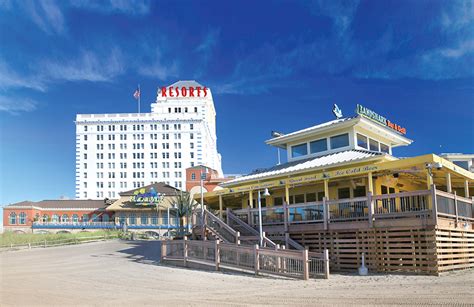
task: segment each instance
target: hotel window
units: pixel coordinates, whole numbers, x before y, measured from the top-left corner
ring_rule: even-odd
[[[156,225],[158,224],[158,219],[156,214],[152,214],[151,219],[151,224]]]
[[[55,223],[59,223],[59,215],[55,214],[53,214],[52,217],[52,222]]]
[[[330,139],[331,149],[341,148],[344,147],[349,146],[349,137],[347,133],[345,134],[339,135],[331,137]]]
[[[319,192],[317,194],[317,201],[323,201],[324,195],[325,197],[325,192],[323,191]]]
[[[306,203],[311,202],[316,202],[316,193],[310,193],[306,194]]]
[[[105,222],[109,222],[109,215],[105,214],[102,216],[102,221]]]
[[[367,137],[364,136],[360,134],[357,134],[357,144],[360,148],[361,147],[365,149],[368,149],[368,146]]]
[[[198,108],[196,107],[194,107],[194,112],[197,113],[198,112]]]
[[[338,191],[338,199],[346,199],[350,198],[350,188],[339,188]]]
[[[11,212],[13,213],[10,213],[9,218],[9,224],[11,225],[15,225],[17,222],[17,216],[15,212]]]
[[[366,195],[366,190],[365,186],[359,186],[354,189],[353,190],[353,197],[365,197]]]
[[[99,221],[98,216],[97,214],[93,214],[92,216],[92,220],[90,221],[95,222]]]
[[[148,216],[146,214],[142,214],[141,216],[140,223],[145,225],[148,224]]]
[[[88,214],[83,214],[82,219],[83,222],[86,223],[89,221],[89,217]]]
[[[131,213],[130,216],[129,220],[130,224],[131,225],[135,225],[136,223],[136,215],[135,213]]]
[[[320,139],[322,140],[318,140],[310,142],[310,152],[311,154],[316,153],[327,151],[327,139]]]
[[[87,141],[88,140],[88,136],[86,135],[84,135],[84,140]]]
[[[126,218],[124,213],[121,213],[119,217],[119,223],[121,224],[125,224]]]
[[[191,180],[195,180],[196,179],[196,175],[197,174],[193,173],[191,175]]]
[[[388,153],[389,155],[390,149],[389,151],[389,146],[385,144],[381,143],[380,144],[380,151],[386,153]]]
[[[292,157],[298,157],[302,156],[307,155],[307,143],[303,143],[305,144],[296,145],[291,147]]]
[[[84,131],[87,132],[88,130],[88,126],[84,126]]]
[[[42,217],[42,222],[45,223],[49,221],[49,216],[46,214],[45,213]]]
[[[78,215],[77,214],[73,214],[72,217],[72,222],[74,223],[78,223],[79,219]]]
[[[69,218],[67,214],[63,214],[61,218],[61,222],[64,222],[62,223],[67,222],[68,222]]]
[[[283,204],[283,197],[275,197],[274,200],[274,206],[282,206]]]
[[[379,144],[376,140],[370,139],[369,140],[369,149],[372,151],[379,151]]]
[[[194,129],[194,125],[192,124],[190,124],[190,130],[193,130]]]

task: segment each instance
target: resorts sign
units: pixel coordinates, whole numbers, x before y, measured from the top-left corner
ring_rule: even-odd
[[[202,87],[198,86],[194,87],[176,87],[171,86],[167,87],[162,87],[161,90],[161,96],[164,97],[177,97],[175,98],[182,97],[206,97],[208,94],[209,89],[206,87]]]
[[[145,189],[145,188],[140,189],[135,191],[134,193],[135,194],[130,197],[130,202],[134,203],[138,205],[147,206],[155,206],[161,203],[164,199],[165,194],[157,193],[153,187],[151,187],[147,193]]]
[[[369,119],[383,126],[385,126],[394,130],[399,133],[404,134],[406,134],[406,128],[400,126],[392,122],[384,117],[365,107],[361,105],[357,104],[357,108],[356,113]]]

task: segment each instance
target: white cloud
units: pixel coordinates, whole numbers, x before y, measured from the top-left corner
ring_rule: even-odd
[[[155,78],[157,78],[160,80],[165,80],[170,77],[174,77],[178,76],[178,63],[176,60],[172,61],[167,65],[163,60],[162,52],[160,48],[156,48],[153,57],[153,62],[149,63],[146,62],[138,64],[138,73],[144,76]]]
[[[16,72],[11,69],[5,62],[0,59],[0,90],[6,90],[12,88],[27,88],[36,90],[41,91],[46,91],[46,86],[43,81],[39,78],[32,75],[23,75]]]
[[[28,0],[17,2],[26,12],[29,16],[32,21],[41,29],[45,32],[49,34],[54,34],[52,33],[60,34],[64,32],[64,18],[61,10],[55,1],[51,0],[40,0],[36,1]]]
[[[40,63],[41,70],[43,71],[44,78],[59,81],[90,81],[107,82],[122,74],[125,70],[123,58],[121,52],[117,49],[112,49],[109,54],[100,56],[93,52],[89,51],[82,51],[77,59],[62,62],[47,60]]]
[[[37,107],[38,103],[34,100],[27,98],[17,98],[1,95],[0,96],[0,112],[6,112],[11,114],[16,115],[22,112],[27,112],[34,111]]]
[[[211,29],[213,30],[208,31],[202,42],[200,43],[196,49],[196,51],[201,52],[208,52],[216,45],[218,38],[220,34],[220,30],[216,29]]]
[[[116,12],[121,13],[135,15],[141,15],[148,14],[150,10],[150,1],[146,0],[108,0],[104,1],[90,0],[73,0],[71,2],[72,6],[85,9],[93,10],[105,13],[112,13]]]
[[[474,39],[470,40],[469,40],[461,42],[457,47],[449,48],[444,48],[440,50],[440,52],[443,56],[451,58],[458,58],[470,53],[474,52]]]

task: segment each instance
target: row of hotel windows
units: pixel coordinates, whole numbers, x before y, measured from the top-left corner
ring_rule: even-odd
[[[134,162],[133,164],[133,168],[145,168],[144,166],[144,162]],[[127,162],[120,162],[120,169],[127,169]],[[110,162],[112,163],[108,163],[108,168],[111,169],[115,169],[115,162]],[[104,163],[97,163],[96,168],[99,169],[104,169]],[[151,168],[158,168],[157,163],[158,162],[150,162]],[[181,162],[175,162],[175,168],[181,168]],[[163,168],[170,168],[169,166],[169,162],[162,162],[167,164],[164,164]],[[194,167],[195,166],[195,162],[190,162],[190,167]],[[84,163],[84,169],[87,169],[87,163]],[[169,154],[165,157],[169,158]],[[192,158],[194,158],[194,155],[191,155]],[[84,178],[87,178],[87,175],[85,175]],[[155,158],[157,158],[156,155]]]
[[[138,188],[143,187],[145,186],[145,182],[141,182],[135,181],[133,183],[133,188]],[[111,198],[115,198],[117,194],[116,193],[115,191],[108,191],[108,197]],[[178,188],[182,188],[182,182],[178,181],[174,181],[174,187]],[[96,197],[99,198],[103,198],[104,196],[104,192],[102,191],[97,191],[96,193]],[[120,188],[127,188],[127,182],[120,182]],[[85,190],[83,193],[83,198],[88,198],[88,194]],[[171,185],[171,181],[164,181],[165,184],[170,185]]]
[[[140,168],[144,169],[145,168],[145,164],[144,162],[138,163],[140,162],[134,162],[133,164],[133,168]],[[183,163],[179,162],[174,162],[174,168],[182,169],[181,168]],[[108,178],[116,178],[116,173],[114,172],[108,172]],[[96,178],[104,178],[104,173],[102,172],[97,172],[96,174]],[[119,172],[120,178],[127,178],[127,172]],[[150,164],[151,168],[158,168],[158,163],[156,162],[151,162]],[[162,164],[165,169],[170,167],[170,163],[168,162],[163,162]],[[85,172],[83,174],[83,178],[87,179],[88,178],[88,174],[89,173]],[[127,168],[127,163],[121,163],[121,167],[123,168]]]
[[[174,109],[174,113],[188,113],[188,107],[180,108],[182,107],[175,107]],[[172,113],[173,108],[169,107],[168,109],[168,113]],[[198,111],[198,107],[194,107],[194,113],[197,113]]]
[[[133,140],[144,140],[144,135],[142,134],[136,134],[138,135],[133,134]],[[98,141],[102,141],[104,140],[104,136],[103,134],[100,134],[96,135],[96,140]],[[115,141],[116,134],[109,134],[108,136],[108,140],[111,141]],[[125,134],[121,134],[117,135],[120,140],[127,140],[127,135]],[[182,133],[174,133],[174,139],[182,139]],[[162,135],[162,139],[167,140],[165,139],[170,139],[169,133],[165,133],[163,134]],[[150,139],[157,139],[158,134],[150,134]],[[190,133],[189,135],[190,139],[194,139],[194,133]],[[88,141],[89,140],[88,135],[84,135],[84,141]]]
[[[128,126],[132,127],[130,129],[134,131],[144,131],[145,129],[145,125],[143,124],[134,124],[132,125],[118,125],[120,131],[127,131]],[[115,130],[116,125],[111,124],[113,125],[107,125],[108,127],[108,131],[115,131],[116,129]],[[175,130],[181,130],[181,124],[174,123],[173,126]],[[158,125],[156,124],[150,124],[150,130],[158,130]],[[170,124],[162,124],[162,130],[169,130],[170,128]],[[104,125],[97,125],[97,130],[95,131],[104,131]],[[190,123],[192,124],[189,124],[189,128],[190,130],[194,130],[194,124]],[[85,125],[84,126],[84,131],[87,132],[89,128],[89,126]]]
[[[145,147],[144,143],[133,143],[133,149],[145,149]],[[158,144],[160,143],[150,143],[150,148],[153,149],[158,149]],[[169,149],[170,147],[170,143],[161,143],[163,149]],[[182,148],[181,143],[174,143],[174,149],[180,149]],[[97,144],[97,150],[104,150],[104,144]],[[124,144],[120,144],[120,149],[125,150],[127,149],[127,145],[125,142]],[[111,150],[115,150],[115,144],[108,144],[108,149]],[[190,148],[194,150],[194,144],[192,141],[190,144]],[[88,144],[84,144],[84,150],[88,150]],[[200,147],[200,145],[197,146]]]
[[[144,153],[132,153],[133,160],[134,159],[144,159]],[[105,158],[103,153],[97,153],[96,155],[96,159],[100,160]],[[116,153],[108,153],[107,158],[113,160],[115,160],[116,155],[114,154]],[[163,152],[162,154],[162,158],[165,159],[169,159],[170,155],[169,156],[169,152]],[[174,157],[177,159],[182,157],[182,156],[181,152],[174,152]],[[158,153],[150,153],[150,158],[153,159],[157,159],[158,157]],[[121,158],[119,159],[127,159],[127,153],[120,153],[119,157]],[[84,160],[88,160],[88,155],[86,152],[83,156]],[[194,152],[191,152],[190,155],[191,158],[194,158]]]
[[[315,154],[324,152],[329,150],[332,150],[349,146],[349,133],[338,135],[327,138],[324,138],[306,143],[296,145],[291,147],[291,154],[292,158],[304,156],[310,154]],[[372,139],[368,138],[365,136],[357,133],[357,146],[374,151],[381,151],[379,152],[389,153],[389,146]]]
[[[127,216],[125,214],[121,214],[119,217],[119,223],[122,224],[126,223],[128,217],[128,224],[133,225],[137,224],[138,219],[139,220],[141,224],[145,225],[150,223],[155,225],[158,224],[158,216],[157,214],[153,214],[150,216],[146,214],[142,214],[138,217],[137,213],[132,213]],[[164,212],[161,219],[164,225],[165,224],[169,224],[174,217],[170,214],[170,220],[168,220],[168,217],[166,212]]]

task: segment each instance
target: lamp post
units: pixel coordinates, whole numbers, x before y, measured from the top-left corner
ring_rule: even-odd
[[[261,201],[261,197],[260,190],[258,190],[258,205],[259,223],[259,230],[260,246],[263,247],[263,235],[262,220],[262,216]],[[263,195],[264,197],[270,196],[270,194],[268,190],[268,188],[265,188]]]

